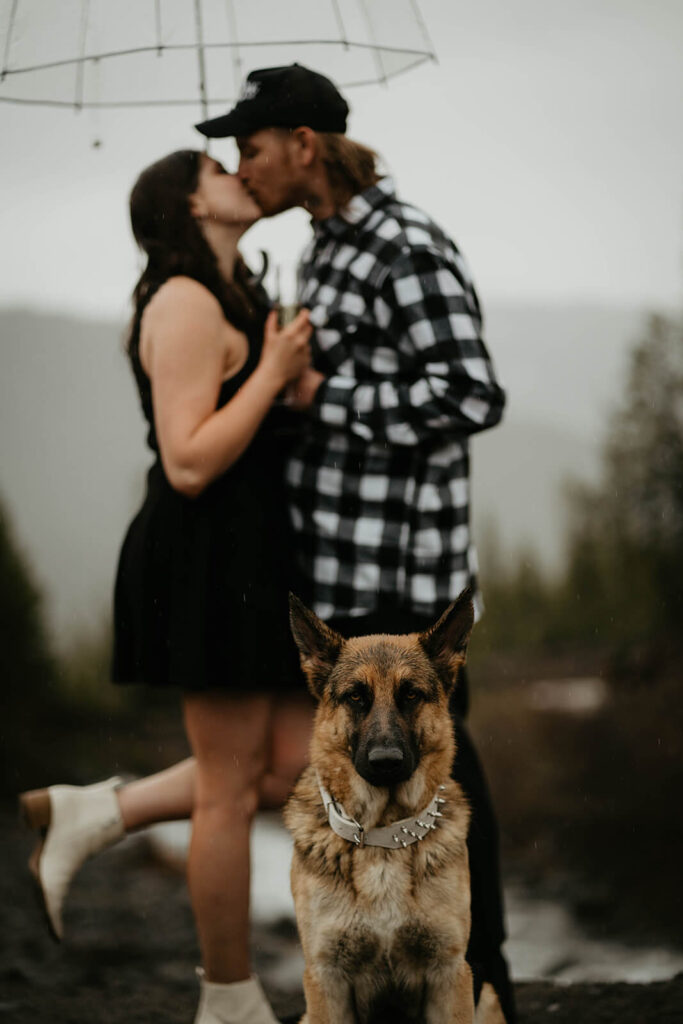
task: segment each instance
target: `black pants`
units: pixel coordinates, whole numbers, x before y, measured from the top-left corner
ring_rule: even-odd
[[[497,823],[482,767],[464,721],[469,705],[469,685],[466,671],[461,669],[457,686],[451,698],[450,707],[456,742],[456,755],[451,775],[461,786],[470,803],[471,817],[468,841],[471,893],[471,927],[467,958],[473,973],[476,999],[484,982],[488,981],[496,989],[507,1024],[515,1024],[517,1019],[508,967],[501,948],[505,938],[504,914],[499,860]],[[403,609],[386,608],[358,618],[338,617],[328,620],[328,625],[346,637],[374,633],[402,633],[422,631],[430,627],[434,620]]]

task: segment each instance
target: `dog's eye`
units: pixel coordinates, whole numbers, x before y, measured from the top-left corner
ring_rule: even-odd
[[[370,703],[370,696],[365,686],[360,685],[346,693],[346,699],[350,704],[357,708],[364,707]]]
[[[424,696],[421,690],[418,689],[411,685],[404,685],[399,692],[399,701],[405,704],[414,705],[418,703]]]

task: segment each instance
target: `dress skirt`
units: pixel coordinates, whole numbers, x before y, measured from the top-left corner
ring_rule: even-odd
[[[115,683],[144,683],[154,686],[176,686],[188,691],[218,690],[238,694],[305,691],[298,656],[288,625],[288,592],[292,584],[290,538],[283,490],[279,482],[283,467],[255,445],[229,470],[194,500],[183,496],[169,485],[159,460],[149,472],[146,499],[129,528],[121,550],[115,587],[113,679]]]

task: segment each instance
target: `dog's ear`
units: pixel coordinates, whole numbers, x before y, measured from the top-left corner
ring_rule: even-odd
[[[468,643],[474,622],[474,612],[472,600],[472,589],[468,586],[445,611],[435,625],[419,635],[419,641],[437,669],[447,692],[451,691],[455,685],[459,667],[465,663]]]
[[[307,678],[309,687],[314,697],[320,697],[330,671],[337,659],[344,641],[343,637],[325,624],[295,595],[289,593],[290,623],[293,636],[299,651],[301,666]]]

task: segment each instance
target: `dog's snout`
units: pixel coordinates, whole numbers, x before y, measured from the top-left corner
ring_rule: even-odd
[[[386,741],[371,743],[361,750],[354,763],[360,774],[373,785],[383,786],[396,784],[409,778],[414,769],[414,759],[405,745],[399,745],[394,742]]]
[[[407,780],[414,772],[418,757],[417,742],[408,725],[392,703],[376,699],[371,710],[357,730],[352,756],[354,767],[363,778],[372,785],[384,787],[397,785]]]
[[[368,761],[374,767],[381,767],[394,768],[399,766],[404,761],[404,752],[397,746],[393,746],[379,745],[372,748],[368,753]]]

